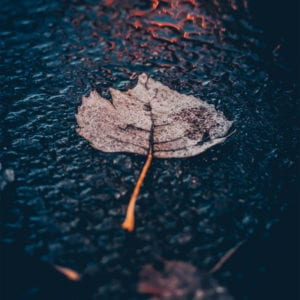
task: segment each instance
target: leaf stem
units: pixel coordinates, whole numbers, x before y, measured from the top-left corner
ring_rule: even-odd
[[[245,242],[244,240],[240,242],[235,246],[227,251],[216,264],[209,272],[210,273],[214,273],[220,270],[223,266],[235,253],[244,243]]]
[[[135,218],[134,214],[136,201],[139,194],[139,192],[143,183],[148,170],[149,170],[153,157],[152,148],[150,148],[147,158],[147,159],[143,167],[136,184],[132,194],[128,205],[125,219],[123,223],[122,224],[122,228],[130,232],[132,232],[134,229],[135,222]]]

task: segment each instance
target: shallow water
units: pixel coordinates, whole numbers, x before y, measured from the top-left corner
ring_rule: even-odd
[[[281,51],[284,46],[270,41],[253,17],[246,1],[229,1],[221,5],[218,0],[205,4],[192,1],[176,1],[174,7],[164,0],[155,9],[149,4],[142,5],[137,1],[4,1],[1,7],[0,55],[1,81],[0,124],[2,205],[5,209],[2,215],[3,241],[21,243],[27,252],[45,261],[70,267],[84,274],[95,273],[98,288],[92,291],[95,298],[118,299],[134,296],[137,273],[143,265],[159,257],[187,261],[202,269],[209,269],[231,247],[258,232],[267,233],[277,221],[293,196],[286,188],[294,179],[296,142],[295,81],[290,76],[291,68]],[[196,157],[185,159],[163,159],[154,161],[138,200],[137,215],[137,229],[131,236],[120,229],[128,199],[145,158],[137,155],[99,152],[91,148],[89,143],[76,134],[75,114],[83,96],[93,88],[109,99],[108,87],[125,90],[135,84],[136,74],[146,71],[153,77],[181,93],[192,94],[214,105],[233,121],[236,133],[225,142]],[[104,268],[112,277],[104,279],[96,273]],[[6,183],[11,186],[7,194],[7,189]]]

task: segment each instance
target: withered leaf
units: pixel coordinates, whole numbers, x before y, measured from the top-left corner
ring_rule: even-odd
[[[145,265],[140,273],[140,277],[138,285],[138,293],[147,294],[151,295],[151,300],[231,300],[233,299],[225,288],[219,285],[215,279],[209,274],[199,271],[196,267],[191,264],[180,261],[164,261],[158,266],[154,266],[149,264]]]
[[[79,281],[81,276],[80,277],[79,273],[74,270],[73,270],[69,268],[64,267],[56,265],[55,268],[57,270],[63,274],[70,280],[75,281]]]
[[[134,228],[134,207],[140,189],[153,157],[162,158],[187,157],[196,155],[219,143],[224,141],[233,122],[226,119],[223,113],[216,110],[214,106],[192,96],[181,94],[157,81],[150,78],[145,74],[141,74],[138,78],[138,83],[133,89],[123,92],[111,88],[112,103],[101,97],[96,91],[92,91],[89,97],[83,97],[81,105],[76,116],[79,127],[76,132],[89,141],[94,148],[106,152],[130,152],[148,156],[145,164],[141,172],[129,203],[126,218],[122,227],[131,232]]]
[[[106,152],[131,152],[147,156],[150,148],[153,152],[153,156],[160,158],[187,157],[196,155],[215,145],[224,141],[232,122],[227,120],[222,112],[216,110],[214,106],[192,96],[181,94],[157,81],[150,78],[145,74],[140,74],[137,85],[133,89],[123,92],[111,88],[110,91],[113,101],[111,102],[103,98],[94,90],[89,97],[83,97],[82,103],[76,116],[79,127],[77,131],[80,135],[88,140],[94,148]]]

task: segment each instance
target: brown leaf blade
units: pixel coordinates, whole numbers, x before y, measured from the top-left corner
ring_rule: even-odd
[[[226,119],[223,113],[216,110],[214,106],[192,96],[181,94],[150,78],[145,74],[140,74],[137,85],[133,89],[123,92],[111,88],[112,103],[102,97],[94,90],[88,98],[84,97],[81,105],[76,116],[79,127],[76,132],[89,141],[94,148],[106,152],[128,152],[147,155],[150,147],[153,146],[153,156],[160,158],[187,157],[198,155],[211,147],[224,141],[233,122]]]
[[[180,261],[164,261],[158,268],[149,264],[145,265],[140,273],[138,287],[138,292],[142,294],[147,294],[151,295],[151,300],[186,300],[190,299],[195,300],[231,300],[233,299],[225,288],[218,284],[218,282],[208,274],[201,272],[194,266],[192,264]]]

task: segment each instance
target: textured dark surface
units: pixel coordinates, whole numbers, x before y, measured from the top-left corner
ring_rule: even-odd
[[[187,3],[178,3],[174,9],[164,2],[154,11],[139,17],[138,9],[148,10],[151,5],[137,5],[139,1],[108,3],[113,1],[9,1],[3,0],[0,9],[1,100],[0,105],[1,215],[2,243],[17,243],[28,253],[47,262],[68,266],[92,277],[93,286],[90,290],[95,298],[113,299],[140,298],[134,294],[138,272],[144,265],[159,257],[191,262],[201,269],[209,269],[231,246],[256,234],[266,235],[274,223],[279,221],[283,212],[295,199],[295,164],[297,144],[295,58],[290,36],[283,38],[281,33],[270,35],[261,13],[255,20],[249,4],[241,1],[214,1],[195,7]],[[137,230],[131,235],[120,229],[127,203],[144,158],[136,155],[102,153],[91,148],[86,141],[76,134],[75,114],[83,96],[95,87],[104,97],[108,97],[108,86],[123,90],[134,85],[135,72],[148,72],[151,76],[181,93],[192,94],[216,106],[233,122],[237,132],[224,143],[199,156],[187,159],[154,160],[138,201],[137,214]],[[196,21],[187,21],[187,11],[194,12]],[[174,24],[183,24],[181,28],[159,23],[165,21]],[[170,14],[160,15],[164,8]],[[253,7],[253,11],[259,11],[260,7]]]

